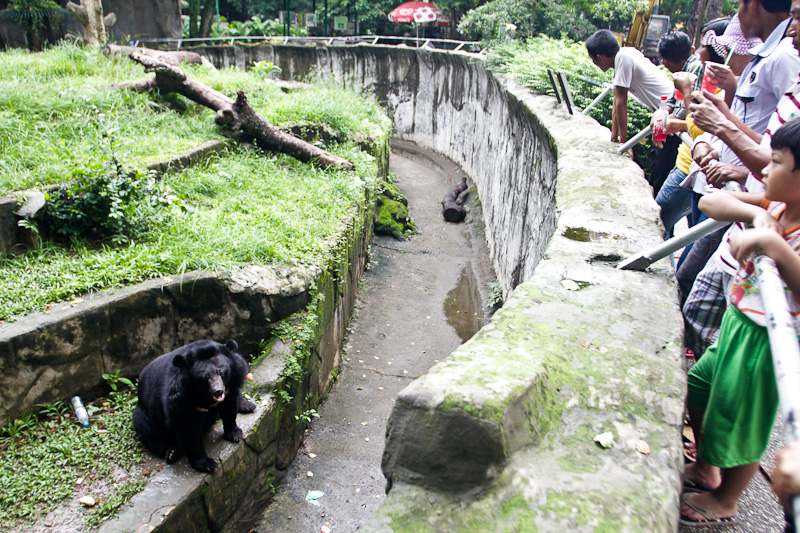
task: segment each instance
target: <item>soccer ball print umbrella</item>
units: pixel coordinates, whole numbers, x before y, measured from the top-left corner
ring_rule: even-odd
[[[401,23],[411,23],[422,24],[436,21],[442,13],[434,4],[418,1],[406,2],[398,6],[387,15],[390,21]]]

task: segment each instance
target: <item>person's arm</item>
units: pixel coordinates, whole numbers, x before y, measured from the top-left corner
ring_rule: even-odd
[[[711,194],[707,194],[700,199],[699,208],[710,217],[718,221],[735,222],[742,222],[752,224],[755,228],[772,230],[783,237],[783,228],[776,219],[760,206],[764,199],[764,193],[753,193],[721,191]]]
[[[800,298],[800,256],[783,237],[783,233],[778,234],[768,229],[759,228],[744,231],[731,241],[731,253],[740,262],[754,253],[762,253],[773,259],[783,280],[796,297]]]
[[[730,110],[718,97],[705,91],[693,93],[693,98],[696,102],[691,103],[690,108],[695,124],[702,129],[715,135],[724,141],[734,152],[746,167],[757,176],[761,178],[761,172],[770,161],[771,151],[760,146],[761,136],[748,127],[730,112]]]
[[[627,139],[627,110],[628,88],[615,85],[614,90],[612,120],[612,142],[626,143]]]

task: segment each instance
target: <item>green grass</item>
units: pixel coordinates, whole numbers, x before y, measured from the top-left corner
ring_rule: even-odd
[[[133,492],[140,490],[146,478],[143,469],[143,449],[136,438],[130,419],[135,403],[135,391],[128,390],[117,393],[110,399],[86,407],[92,414],[90,428],[80,427],[69,407],[63,401],[49,406],[37,416],[29,415],[12,422],[8,429],[0,430],[0,522],[5,527],[30,525],[38,518],[43,518],[51,511],[87,492],[99,500],[95,508],[82,510],[86,524],[91,526],[114,514]]]
[[[155,277],[199,269],[219,269],[238,264],[297,261],[321,265],[348,211],[364,197],[366,187],[375,188],[375,160],[357,148],[355,141],[371,137],[382,143],[390,133],[390,122],[376,102],[332,85],[321,85],[309,90],[286,94],[252,73],[196,67],[189,74],[230,96],[244,89],[254,108],[275,125],[324,124],[354,142],[333,146],[329,150],[356,163],[356,172],[323,171],[285,156],[235,150],[221,155],[208,164],[164,177],[164,181],[181,199],[182,206],[172,206],[163,223],[123,247],[76,241],[67,246],[46,242],[40,249],[0,260],[0,321],[10,320],[98,290],[135,283]],[[63,44],[41,55],[17,51],[0,53],[0,181],[0,192],[60,181],[74,175],[108,149],[107,133],[114,135],[114,155],[128,168],[139,167],[158,157],[185,149],[219,135],[212,113],[180,97],[174,98],[182,114],[154,101],[152,95],[108,90],[108,84],[145,77],[142,68],[128,60],[111,61],[91,49]]]
[[[129,60],[110,61],[96,50],[72,45],[62,45],[42,54],[32,54],[17,50],[0,53],[0,178],[0,195],[16,190],[68,180],[75,169],[97,149],[105,135],[114,135],[119,146],[119,156],[134,166],[140,166],[168,155],[185,150],[202,142],[219,136],[210,113],[195,106],[180,114],[174,112],[165,104],[154,101],[150,95],[108,89],[110,84],[144,77],[143,70]]]
[[[258,152],[233,152],[203,166],[192,168],[166,178],[165,182],[181,197],[186,208],[174,207],[164,223],[153,229],[142,239],[121,247],[99,246],[77,243],[70,247],[52,244],[17,257],[0,259],[0,320],[13,320],[33,311],[47,309],[49,305],[107,288],[135,283],[154,277],[199,269],[218,269],[245,263],[271,264],[292,261],[322,265],[329,253],[339,230],[350,209],[364,198],[367,187],[376,188],[374,159],[350,144],[337,147],[334,152],[355,161],[357,172],[325,172],[285,156],[265,157]]]
[[[114,135],[117,156],[131,167],[143,167],[148,163],[193,147],[204,141],[221,137],[220,131],[213,121],[213,112],[178,96],[160,97],[128,91],[110,90],[112,84],[151,77],[141,66],[127,59],[109,60],[96,49],[69,44],[62,44],[43,53],[33,54],[18,49],[0,53],[0,194],[69,180],[71,175],[102,144],[105,136]],[[340,133],[358,138],[381,132],[383,124],[374,117],[385,115],[377,105],[349,92],[328,85],[287,95],[255,74],[231,69],[216,71],[201,65],[184,69],[193,77],[234,98],[238,90],[245,90],[253,106],[268,120],[279,126],[292,123],[327,124]]]

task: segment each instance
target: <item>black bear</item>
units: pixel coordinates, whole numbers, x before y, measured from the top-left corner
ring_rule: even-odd
[[[219,417],[223,420],[224,439],[238,443],[242,437],[242,431],[236,424],[237,412],[247,413],[255,411],[255,404],[243,398],[240,390],[248,371],[248,364],[238,352],[238,344],[232,339],[223,344],[209,340],[198,340],[160,356],[148,364],[139,375],[138,402],[133,414],[133,424],[138,437],[147,447],[171,464],[184,452],[192,467],[201,472],[213,472],[218,466],[217,462],[207,456],[202,441],[202,436]]]

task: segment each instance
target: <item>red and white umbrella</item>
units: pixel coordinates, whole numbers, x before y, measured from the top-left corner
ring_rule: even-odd
[[[434,4],[418,1],[406,2],[398,6],[387,15],[390,21],[401,23],[414,23],[421,24],[435,21],[441,16],[441,12]]]

